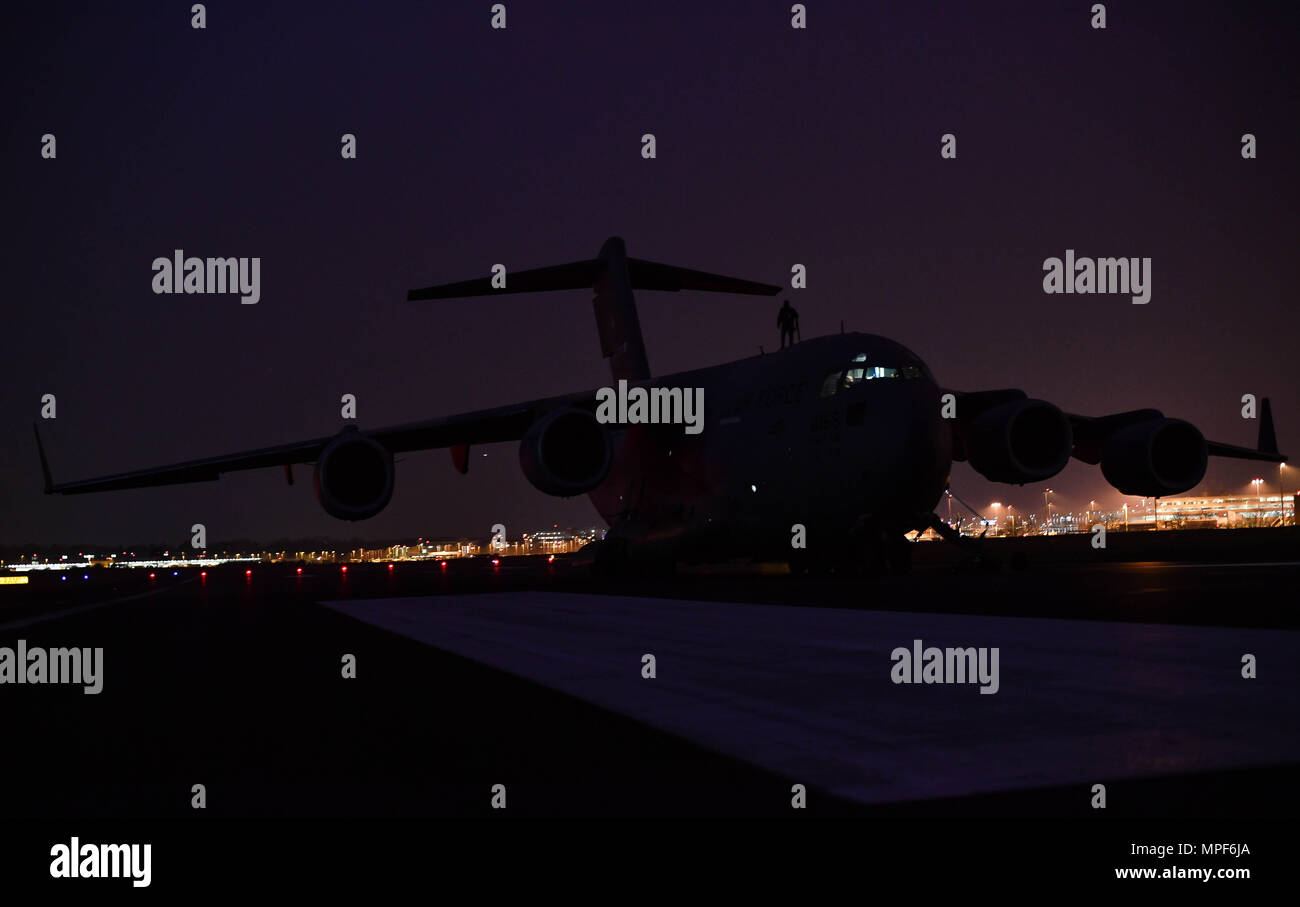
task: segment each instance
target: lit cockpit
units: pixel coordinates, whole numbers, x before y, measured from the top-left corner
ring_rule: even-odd
[[[902,378],[907,379],[916,379],[924,376],[923,367],[918,363],[909,363],[897,365],[867,365],[868,355],[863,353],[854,357],[846,368],[828,372],[822,381],[819,397],[830,397],[842,390],[848,390],[867,381]]]
[[[844,384],[846,388],[862,381],[883,378],[896,378],[901,376],[900,370],[896,368],[880,366],[855,367],[847,369],[844,373]]]

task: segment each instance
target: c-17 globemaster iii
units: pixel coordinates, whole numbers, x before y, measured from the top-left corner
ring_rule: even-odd
[[[594,259],[512,273],[504,281],[490,277],[412,290],[408,299],[423,300],[591,288],[600,349],[625,397],[637,388],[702,395],[703,416],[693,433],[681,423],[610,417],[601,407],[610,389],[594,389],[372,430],[349,426],[335,434],[298,442],[81,481],[53,483],[43,448],[40,453],[46,493],[74,494],[218,479],[223,472],[274,466],[313,464],[315,493],[326,512],[342,520],[364,520],[385,508],[394,492],[395,453],[448,447],[457,470],[466,473],[470,446],[515,440],[524,476],[541,492],[557,496],[588,495],[610,528],[589,553],[599,567],[747,558],[788,560],[795,566],[873,561],[906,566],[905,533],[929,527],[956,541],[956,534],[933,513],[948,486],[952,461],[964,460],[989,480],[1022,485],[1056,475],[1072,457],[1101,467],[1106,480],[1126,495],[1163,496],[1186,491],[1201,482],[1209,455],[1282,463],[1265,399],[1256,449],[1208,441],[1191,423],[1148,409],[1091,417],[1072,414],[1017,389],[960,391],[943,388],[920,357],[892,339],[859,332],[812,338],[777,352],[675,374],[652,377],[632,290],[724,292],[775,296],[776,286],[627,257],[623,240],[613,236]]]

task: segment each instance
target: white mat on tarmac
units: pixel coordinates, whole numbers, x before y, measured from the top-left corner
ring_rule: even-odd
[[[567,693],[803,782],[861,802],[896,801],[1133,777],[1300,761],[1300,634],[1289,631],[831,609],[553,593],[502,593],[324,603],[341,613]],[[999,647],[999,692],[981,696],[978,685],[904,685],[891,682],[891,651],[916,639],[937,647]],[[1241,678],[1241,657],[1249,652],[1259,660],[1258,679]],[[656,655],[657,678],[642,679],[642,655]]]

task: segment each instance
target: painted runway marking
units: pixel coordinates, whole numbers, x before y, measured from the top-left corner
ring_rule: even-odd
[[[564,692],[784,775],[864,803],[896,801],[1078,783],[1084,799],[1090,784],[1115,779],[1300,761],[1300,634],[1293,631],[835,609],[534,592],[326,602],[338,612]],[[892,684],[890,651],[917,638],[935,646],[999,646],[1001,689],[994,696],[961,685]],[[1240,678],[1240,656],[1248,652],[1259,658],[1259,679]],[[641,678],[642,654],[656,655],[657,678]]]

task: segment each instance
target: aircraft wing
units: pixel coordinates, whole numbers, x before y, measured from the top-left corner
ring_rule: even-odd
[[[1089,416],[1073,413],[1062,413],[1069,421],[1073,437],[1072,456],[1094,466],[1101,461],[1106,442],[1113,434],[1132,425],[1166,418],[1159,409],[1142,409],[1100,416]],[[1289,457],[1279,452],[1269,398],[1262,398],[1259,416],[1258,445],[1254,448],[1206,440],[1206,453],[1212,456],[1285,464]],[[954,422],[954,459],[966,460],[965,424],[986,411],[1002,404],[1028,398],[1023,390],[1011,389],[964,392],[944,389],[956,397],[959,412],[963,418]]]
[[[1288,463],[1288,458],[1285,454],[1263,451],[1219,442],[1207,441],[1209,455],[1230,458],[1253,460],[1275,463]]]
[[[593,390],[434,419],[408,423],[364,432],[394,453],[446,447],[467,449],[469,445],[520,439],[540,416],[553,409],[568,406],[595,410],[596,398]],[[46,494],[75,494],[216,480],[226,472],[315,462],[321,452],[337,435],[328,436],[90,479],[61,483],[54,483],[40,436],[34,424]],[[466,471],[463,451],[455,460],[458,470]]]
[[[1114,432],[1130,425],[1163,417],[1161,410],[1145,409],[1098,417],[1090,417],[1066,412],[1074,434],[1074,457],[1094,465],[1100,461],[1106,439]],[[1207,455],[1284,464],[1289,458],[1278,451],[1269,398],[1263,398],[1259,422],[1258,447],[1253,448],[1206,440]]]

